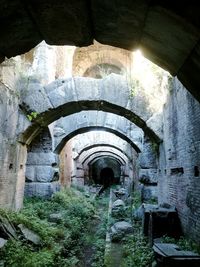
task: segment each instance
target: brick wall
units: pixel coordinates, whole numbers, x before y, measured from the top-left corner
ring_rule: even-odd
[[[182,85],[177,79],[174,79],[172,89],[169,93],[168,100],[165,106],[164,113],[164,138],[163,143],[160,147],[159,178],[159,202],[167,202],[177,207],[180,217],[183,229],[185,233],[194,239],[200,242],[200,176],[199,172],[200,168],[200,105]]]

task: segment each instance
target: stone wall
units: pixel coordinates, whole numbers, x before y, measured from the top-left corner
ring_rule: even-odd
[[[95,41],[94,44],[87,47],[76,48],[73,58],[73,67],[72,72],[74,76],[78,76],[93,77],[95,76],[95,66],[99,67],[102,69],[96,68],[96,74],[100,74],[102,77],[106,75],[107,71],[103,68],[102,64],[106,64],[109,66],[113,66],[117,67],[121,74],[131,75],[130,74],[132,66],[132,52],[126,50],[111,46],[101,44]],[[94,73],[91,72],[92,68],[94,71]]]
[[[38,136],[35,139],[28,148],[28,151],[26,167],[26,174],[25,195],[30,196],[49,197],[60,188],[59,179],[58,156],[52,152],[52,142],[50,134],[48,128]]]
[[[173,205],[175,205],[178,210],[184,232],[191,237],[199,241],[200,239],[200,181],[199,183],[200,176],[199,172],[200,166],[200,105],[182,85],[177,79],[174,79],[169,93],[168,100],[164,110],[164,138],[163,143],[160,148],[159,189],[159,202],[167,202]]]
[[[59,165],[60,177],[60,181],[61,185],[65,187],[69,187],[71,184],[71,175],[72,177],[74,163],[73,154],[71,140],[69,140],[63,148],[59,155],[59,160],[60,164]]]
[[[144,139],[143,150],[139,158],[139,181],[141,184],[141,193],[142,201],[157,200],[158,192],[157,187],[158,177],[157,150],[156,152],[157,146],[156,144],[151,142],[149,138],[145,137]]]
[[[21,206],[23,198],[24,178],[25,163],[26,153],[26,147],[16,142],[16,134],[18,129],[19,109],[18,107],[19,99],[18,95],[11,89],[0,82],[0,206],[17,209]]]

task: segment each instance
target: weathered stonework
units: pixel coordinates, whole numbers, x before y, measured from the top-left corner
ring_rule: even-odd
[[[199,179],[200,145],[199,140],[200,126],[199,122],[200,118],[200,104],[191,96],[177,79],[174,79],[173,83],[164,112],[164,136],[163,143],[160,148],[159,179],[159,202],[167,202],[173,205],[175,205],[178,210],[184,232],[189,236],[199,241],[200,239],[200,209],[199,195],[200,189],[198,179]]]
[[[59,167],[58,156],[52,152],[52,141],[48,128],[46,131],[42,132],[32,143],[28,150],[28,154],[27,158],[25,178],[26,178],[25,195],[30,196],[48,197],[52,195],[55,191],[59,189],[59,182],[58,184],[59,176]]]
[[[137,152],[142,151],[143,131],[138,127],[132,123],[128,120],[124,118],[111,113],[109,113],[98,111],[81,111],[83,112],[76,113],[62,118],[58,120],[54,123],[53,132],[54,146],[54,150],[59,153],[65,143],[76,134],[83,133],[84,131],[95,130],[100,129],[108,131],[113,132],[121,138],[130,143]]]
[[[130,75],[132,66],[132,52],[127,50],[118,48],[111,46],[105,45],[95,42],[94,45],[88,46],[89,47],[76,48],[73,58],[73,68],[72,70],[73,76],[81,76],[97,78],[97,77],[101,78],[109,74],[109,68],[110,66],[110,70],[116,71],[115,73],[119,74]],[[103,69],[103,65],[107,65],[108,69]]]
[[[78,77],[79,78],[70,78],[66,80],[58,80],[47,86],[43,87],[35,80],[30,81],[27,93],[22,100],[22,106],[28,114],[34,111],[37,115],[34,122],[31,126],[24,130],[24,134],[19,138],[20,142],[29,144],[40,129],[46,126],[50,123],[60,118],[83,110],[94,110],[96,109],[117,114],[118,115],[122,115],[129,120],[141,128],[142,128],[145,133],[156,142],[160,142],[161,137],[159,136],[160,132],[154,132],[150,123],[146,123],[153,114],[149,111],[148,106],[144,107],[141,109],[137,102],[137,96],[132,98],[130,96],[130,88],[126,79],[119,75],[112,74],[100,80],[95,79]]]
[[[148,201],[152,199],[153,199],[157,200],[158,196],[157,188],[158,178],[158,166],[157,162],[158,154],[158,149],[157,152],[158,146],[154,143],[152,143],[146,136],[144,139],[143,150],[139,158],[139,181],[142,185],[141,189],[141,193],[142,201]]]

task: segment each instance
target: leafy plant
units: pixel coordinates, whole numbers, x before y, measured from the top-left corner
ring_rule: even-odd
[[[138,267],[146,267],[151,266],[151,264],[153,260],[153,252],[146,239],[143,235],[141,230],[141,226],[139,225],[135,225],[134,228],[134,235],[129,236],[124,240],[123,253],[123,261],[122,266],[125,267],[133,267],[131,266]]]
[[[183,250],[193,251],[200,254],[200,246],[195,242],[183,236],[182,235],[179,239],[171,238],[173,237],[163,236],[161,240],[164,243],[173,243],[177,245]]]
[[[82,249],[84,238],[83,238],[87,231],[87,227],[95,210],[94,205],[79,192],[69,189],[55,194],[51,200],[45,200],[37,198],[29,199],[25,199],[24,208],[18,213],[5,210],[0,210],[0,215],[8,219],[17,230],[19,224],[22,224],[39,235],[42,241],[40,245],[35,245],[27,241],[18,231],[16,232],[18,239],[16,240],[10,239],[0,253],[0,257],[3,261],[5,266],[10,267],[10,266],[45,267],[57,266],[72,267],[78,266],[79,258]],[[57,223],[53,223],[49,221],[49,216],[54,213],[58,213],[61,214],[61,220]]]
[[[30,121],[31,121],[37,118],[38,114],[37,112],[31,112],[31,113],[27,115],[27,117],[29,120]]]

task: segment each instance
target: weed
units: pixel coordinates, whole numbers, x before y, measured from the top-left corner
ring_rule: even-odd
[[[197,253],[200,254],[200,246],[195,242],[183,236],[182,235],[179,239],[171,238],[173,237],[163,236],[161,240],[164,243],[173,243],[177,245],[183,250],[192,251]]]
[[[67,190],[56,193],[51,200],[43,200],[38,198],[30,199],[26,199],[24,207],[19,213],[4,210],[0,210],[0,215],[7,218],[14,226],[17,230],[17,225],[22,224],[39,235],[42,241],[40,245],[37,246],[24,240],[19,234],[18,236],[18,240],[9,240],[4,248],[0,251],[0,256],[6,267],[20,267],[24,266],[31,267],[46,267],[60,266],[69,267],[77,266],[83,243],[83,238],[87,230],[87,225],[94,213],[94,205],[79,192],[78,194],[75,190]],[[62,220],[58,223],[53,223],[49,222],[49,215],[53,213],[60,213],[62,216]]]
[[[139,225],[134,225],[134,235],[129,236],[125,238],[124,242],[123,251],[123,261],[122,266],[125,267],[133,267],[131,266],[138,267],[146,267],[151,266],[151,264],[153,260],[153,252],[146,239],[143,235],[141,230],[141,226],[138,224]]]

